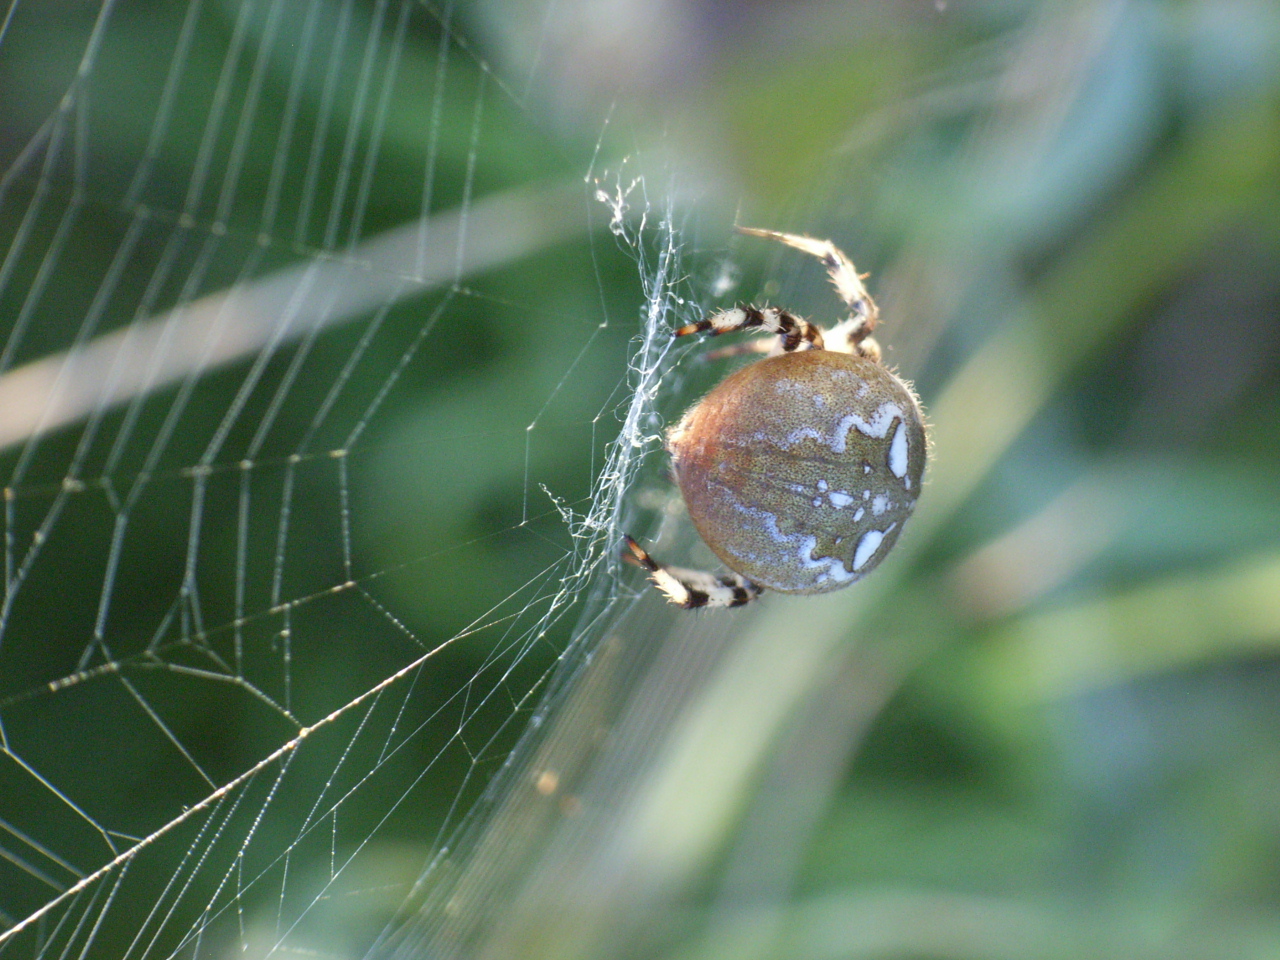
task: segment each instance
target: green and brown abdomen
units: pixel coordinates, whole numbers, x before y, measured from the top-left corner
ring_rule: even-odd
[[[869,573],[887,555],[915,507],[925,466],[926,436],[920,405],[909,387],[874,360],[824,349],[782,354],[747,365],[724,380],[671,430],[667,439],[674,469],[688,512],[703,540],[726,565],[762,586],[785,593],[818,594],[841,588]]]

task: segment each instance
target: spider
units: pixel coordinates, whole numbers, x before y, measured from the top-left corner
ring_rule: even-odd
[[[767,589],[790,594],[820,594],[843,587],[868,574],[890,551],[915,506],[925,466],[926,436],[922,409],[911,387],[882,364],[880,347],[872,337],[879,311],[848,257],[829,241],[768,230],[738,227],[739,233],[775,240],[821,259],[849,317],[826,332],[783,308],[738,305],[675,330],[677,338],[702,332],[712,336],[743,330],[762,330],[777,336],[774,341],[759,341],[716,353],[765,352],[769,355],[732,373],[685,414],[666,436],[674,475],[697,533],[732,573],[723,576],[661,564],[628,535],[623,558],[647,570],[653,583],[671,602],[685,608],[742,606]]]

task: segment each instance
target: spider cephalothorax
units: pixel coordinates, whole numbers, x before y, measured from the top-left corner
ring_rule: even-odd
[[[723,576],[661,565],[628,536],[626,557],[649,571],[653,582],[672,602],[687,607],[743,605],[767,589],[796,594],[821,594],[852,583],[876,567],[895,543],[918,498],[927,453],[923,414],[912,389],[881,363],[879,345],[871,338],[879,313],[848,257],[828,241],[764,230],[738,228],[743,233],[777,240],[822,259],[841,300],[851,309],[849,318],[826,332],[781,308],[737,306],[675,330],[675,336],[757,329],[778,335],[769,356],[735,371],[685,414],[666,437],[673,469],[690,516],[702,539],[734,574]]]

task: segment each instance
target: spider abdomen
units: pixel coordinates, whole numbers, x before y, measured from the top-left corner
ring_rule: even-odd
[[[692,521],[704,541],[727,566],[758,584],[784,593],[811,594],[828,592],[854,582],[879,564],[895,543],[919,496],[926,455],[925,430],[919,404],[910,388],[875,360],[833,351],[815,350],[782,354],[747,365],[724,380],[682,418],[667,437],[675,473]]]

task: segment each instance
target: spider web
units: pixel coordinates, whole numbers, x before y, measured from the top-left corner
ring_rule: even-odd
[[[613,609],[620,500],[656,430],[647,406],[663,363],[678,270],[671,227],[648,222],[641,181],[605,172],[600,147],[542,163],[505,163],[500,149],[554,150],[529,127],[521,98],[457,32],[453,6],[272,1],[226,5],[195,1],[170,8],[109,2],[68,30],[42,9],[13,4],[0,34],[0,56],[12,64],[43,54],[46,90],[25,90],[25,131],[12,139],[0,193],[7,243],[0,284],[7,322],[0,371],[5,462],[5,594],[0,616],[0,952],[7,956],[195,956],[320,948],[328,955],[359,953],[407,918],[457,857],[526,749],[517,749],[580,671]],[[516,381],[506,409],[481,409],[469,380],[484,379],[495,339],[537,368]],[[530,281],[548,269],[568,278],[556,288]],[[325,931],[353,915],[339,944]],[[649,290],[634,287],[637,258]],[[606,277],[630,277],[612,294]]]

